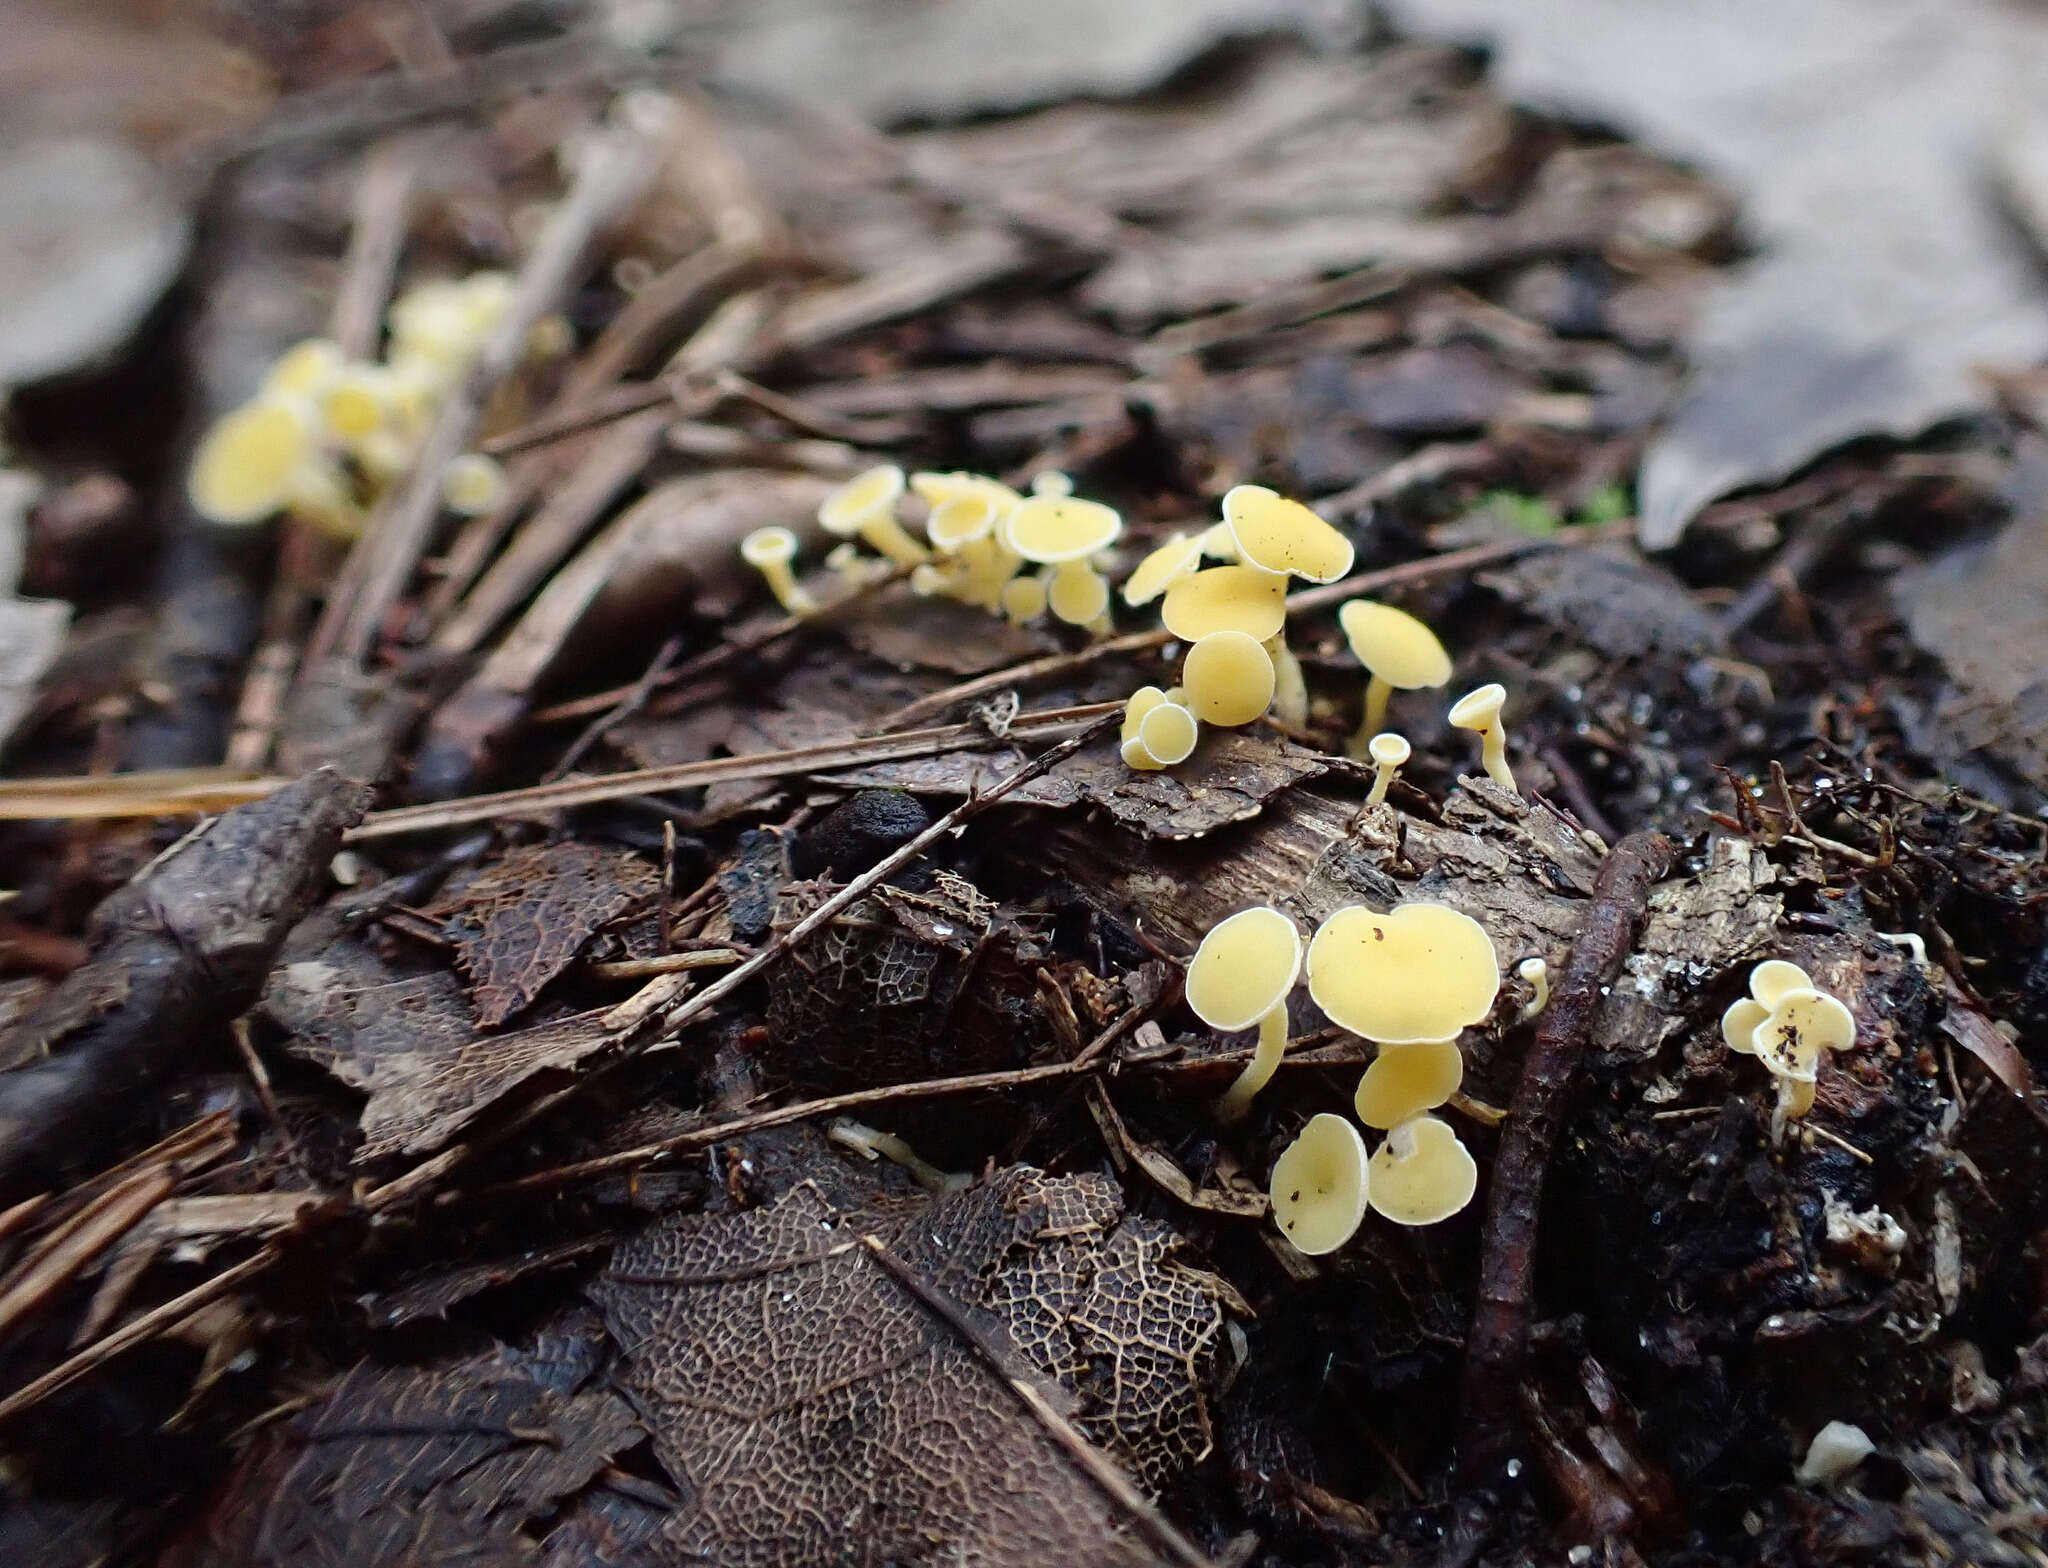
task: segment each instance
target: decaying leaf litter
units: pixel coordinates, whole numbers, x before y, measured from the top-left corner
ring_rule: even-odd
[[[719,1562],[2039,1561],[2044,1515],[2042,961],[2038,399],[2009,377],[2003,410],[1906,446],[1861,445],[1700,513],[1673,554],[1627,544],[1634,465],[1686,386],[1688,323],[1750,238],[1733,192],[1613,137],[1511,108],[1471,55],[1282,5],[1195,5],[1110,29],[1084,65],[1051,36],[964,71],[992,8],[964,3],[923,32],[711,17],[653,49],[624,12],[369,8],[310,32],[191,38],[165,68],[262,67],[200,111],[125,127],[206,201],[188,291],[101,366],[17,389],[13,461],[44,486],[19,526],[23,644],[6,826],[0,1401],[9,1466],[0,1536],[21,1560]],[[1151,605],[1095,635],[825,568],[818,505],[846,478],[889,463],[1028,483],[1050,472],[1123,514],[1111,580],[1244,484],[1310,500],[1357,553],[1349,577],[1288,596],[1306,716],[1203,732],[1185,763],[1135,771],[1117,754],[1124,699],[1180,668]],[[1348,1244],[1311,1256],[1282,1240],[1266,1199],[1276,1162],[1314,1117],[1344,1122],[1374,1048],[1283,988],[1288,1054],[1240,1121],[1214,1107],[1254,1054],[1183,1001],[1184,966],[1227,915],[1266,905],[1305,934],[1348,909],[1434,905],[1478,923],[1501,972],[1442,1117],[1477,1159],[1477,1202],[1428,1227],[1368,1215]],[[353,453],[342,500],[254,528],[208,525],[182,499],[194,442],[306,337],[395,369],[408,334],[380,323],[424,281],[507,275],[473,369],[434,385],[404,463]],[[1334,612],[1361,597],[1419,616],[1454,656],[1450,685],[1391,697],[1410,754],[1385,789],[1346,751],[1367,687]],[[1855,1045],[1816,1064],[1805,1116],[1785,1116],[1786,1066],[1723,1032],[1774,961],[1847,1010]],[[759,527],[791,528],[817,617],[784,616],[739,547]],[[1489,681],[1505,686],[1506,788],[1445,710]],[[179,348],[181,432],[109,422]],[[489,454],[503,482],[466,515],[443,506],[442,462]],[[122,235],[142,266],[168,231],[150,209]],[[136,58],[117,30],[95,69]]]

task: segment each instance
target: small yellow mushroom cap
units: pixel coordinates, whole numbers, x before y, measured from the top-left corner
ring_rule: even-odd
[[[1047,600],[1047,586],[1035,576],[1016,576],[1005,583],[1001,593],[1001,606],[1005,614],[1020,622],[1034,619],[1045,612]]]
[[[442,474],[442,497],[449,509],[461,515],[476,516],[492,510],[505,496],[509,488],[509,480],[502,466],[491,457],[478,453],[464,453],[450,460]]]
[[[265,375],[261,390],[306,398],[317,398],[330,381],[343,367],[345,358],[339,345],[330,339],[314,338],[301,341],[285,351]]]
[[[1108,611],[1110,596],[1107,580],[1084,560],[1065,564],[1055,569],[1047,586],[1047,606],[1056,618],[1068,624],[1086,626],[1098,620]]]
[[[796,536],[789,528],[778,526],[766,526],[752,531],[743,538],[740,547],[740,555],[747,564],[759,569],[774,565],[788,564],[795,559],[800,545]]]
[[[1339,1026],[1386,1046],[1454,1039],[1462,1029],[1487,1017],[1501,981],[1494,947],[1485,929],[1469,916],[1444,904],[1420,902],[1404,905],[1383,916],[1359,905],[1339,910],[1323,923],[1310,943],[1307,961],[1309,989],[1318,1006]]]
[[[1141,739],[1134,735],[1120,742],[1120,756],[1125,765],[1137,771],[1160,771],[1167,765],[1156,758],[1145,748]]]
[[[1184,576],[1167,586],[1162,605],[1162,623],[1173,636],[1191,644],[1217,631],[1238,631],[1262,643],[1279,634],[1285,625],[1285,577],[1242,566],[1218,566]]]
[[[1370,1206],[1387,1219],[1406,1226],[1422,1226],[1436,1223],[1466,1208],[1477,1190],[1477,1164],[1449,1125],[1436,1117],[1423,1115],[1393,1127],[1370,1161]]]
[[[1156,599],[1177,581],[1194,573],[1199,566],[1202,553],[1199,537],[1176,532],[1141,560],[1123,585],[1122,594],[1127,605],[1137,607]]]
[[[201,441],[188,478],[188,496],[196,513],[218,523],[243,524],[258,522],[280,509],[291,499],[295,477],[315,456],[312,418],[301,400],[275,395],[258,398],[229,412],[216,422]]]
[[[1393,607],[1364,600],[1350,600],[1341,606],[1337,616],[1351,650],[1369,672],[1387,685],[1402,690],[1442,686],[1451,678],[1452,660],[1432,630],[1419,619]]]
[[[1148,685],[1138,688],[1127,700],[1119,739],[1127,741],[1136,738],[1144,717],[1154,708],[1167,701],[1166,693],[1156,686]]]
[[[350,364],[339,367],[319,395],[319,408],[329,430],[344,442],[357,445],[386,427],[390,415],[400,411],[402,393],[394,384],[394,378],[384,367],[366,364]]]
[[[1275,1220],[1287,1240],[1299,1251],[1309,1255],[1325,1255],[1345,1245],[1357,1231],[1369,1206],[1370,1164],[1362,1136],[1346,1118],[1330,1113],[1317,1113],[1275,1162],[1269,1194]]]
[[[1045,470],[1033,475],[1030,481],[1030,490],[1034,496],[1060,498],[1071,496],[1073,489],[1072,478],[1065,473],[1055,470]]]
[[[1178,704],[1161,702],[1141,719],[1138,739],[1147,752],[1161,765],[1171,766],[1186,760],[1193,752],[1199,735],[1199,725],[1193,713]]]
[[[1464,1060],[1455,1041],[1439,1041],[1384,1047],[1362,1077],[1353,1100],[1360,1122],[1377,1129],[1387,1129],[1447,1102],[1462,1083]]]
[[[1222,498],[1223,517],[1242,561],[1265,571],[1293,575],[1318,584],[1332,582],[1348,574],[1355,560],[1355,549],[1344,535],[1305,505],[1261,486],[1245,484],[1234,487]]]
[[[1064,495],[1035,494],[1021,502],[1004,521],[1003,530],[1009,547],[1023,559],[1041,564],[1057,564],[1084,559],[1116,541],[1123,527],[1121,514],[1105,504]]]
[[[919,471],[909,475],[909,487],[935,509],[946,501],[962,495],[978,494],[986,497],[992,504],[999,520],[1024,499],[1016,490],[989,477],[964,471],[943,472]]]
[[[1770,1016],[1770,1008],[1751,997],[1743,997],[1733,1004],[1724,1013],[1721,1026],[1724,1042],[1729,1049],[1744,1054],[1756,1054],[1755,1034],[1758,1029]]]
[[[1449,711],[1447,718],[1452,727],[1482,732],[1491,728],[1498,720],[1506,698],[1505,687],[1497,683],[1491,683],[1474,690],[1458,700]]]
[[[1276,683],[1275,667],[1261,642],[1239,630],[1218,630],[1196,641],[1184,661],[1181,678],[1189,707],[1201,721],[1224,727],[1247,725],[1265,712],[1271,703]]]
[[[1221,1031],[1236,1031],[1251,1027],[1284,1001],[1299,973],[1303,946],[1293,920],[1271,906],[1255,906],[1220,921],[1204,937],[1187,970],[1184,990],[1189,1007],[1207,1024]]]
[[[1791,990],[1781,995],[1764,1023],[1753,1033],[1757,1055],[1774,1075],[1810,1081],[1816,1073],[1820,1051],[1844,1051],[1855,1043],[1856,1029],[1853,1015],[1842,1001],[1813,988]]]
[[[1237,560],[1237,545],[1227,522],[1220,521],[1211,525],[1201,534],[1200,539],[1203,554],[1212,559],[1228,562]]]
[[[1393,732],[1382,732],[1372,737],[1368,749],[1371,760],[1379,766],[1393,768],[1402,767],[1410,758],[1412,753],[1410,743],[1400,734]]]
[[[997,517],[995,504],[985,493],[967,490],[948,497],[933,508],[926,522],[926,533],[933,546],[944,554],[951,554],[976,541],[988,537],[993,530]]]
[[[825,531],[837,537],[853,537],[873,518],[891,511],[906,486],[902,468],[891,463],[873,467],[852,478],[829,494],[820,506],[816,517]]]
[[[1814,988],[1809,973],[1792,961],[1774,959],[1758,963],[1751,971],[1749,987],[1751,997],[1767,1009],[1774,1007],[1788,991]]]

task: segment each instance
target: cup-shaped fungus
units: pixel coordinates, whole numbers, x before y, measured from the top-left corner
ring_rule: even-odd
[[[1160,614],[1167,632],[1185,642],[1194,643],[1215,632],[1227,630],[1243,633],[1261,644],[1279,634],[1285,624],[1285,578],[1249,567],[1225,566],[1202,570],[1178,579],[1166,589]]]
[[[1139,607],[1156,599],[1180,579],[1191,575],[1199,568],[1202,552],[1199,537],[1177,532],[1146,555],[1127,578],[1121,591],[1127,606]]]
[[[1099,625],[1106,617],[1109,587],[1089,558],[1115,542],[1123,527],[1120,513],[1105,504],[1065,495],[1032,495],[1011,511],[1001,524],[1005,545],[1024,561],[1056,568],[1047,587],[1047,605],[1055,615],[1074,624]]]
[[[1169,767],[1184,761],[1192,754],[1199,736],[1199,724],[1194,714],[1183,705],[1162,701],[1144,715],[1139,726],[1138,741],[1157,767]]]
[[[1119,739],[1126,742],[1136,739],[1144,717],[1155,707],[1168,700],[1165,692],[1156,686],[1145,685],[1133,692],[1126,702]]]
[[[1272,701],[1275,683],[1274,665],[1261,643],[1242,631],[1222,630],[1209,633],[1194,643],[1184,662],[1181,679],[1190,709],[1204,722],[1224,727],[1247,725],[1264,713]]]
[[[1440,687],[1449,681],[1453,669],[1449,655],[1428,625],[1402,611],[1366,600],[1351,600],[1341,606],[1337,616],[1351,651],[1369,673],[1362,721],[1352,740],[1352,755],[1364,756],[1372,736],[1382,730],[1391,691]]]
[[[893,463],[872,467],[832,491],[819,507],[818,520],[826,532],[840,539],[858,537],[899,566],[914,566],[927,560],[929,552],[909,535],[896,516],[896,506],[906,485],[903,471]]]
[[[1368,753],[1376,769],[1374,782],[1368,795],[1366,804],[1372,806],[1381,804],[1386,798],[1391,782],[1411,756],[1411,747],[1404,737],[1395,732],[1382,732],[1372,737],[1368,747]]]
[[[1226,1119],[1241,1115],[1274,1072],[1285,1049],[1287,1037],[1286,1001],[1300,970],[1302,944],[1292,920],[1271,906],[1256,906],[1222,920],[1206,934],[1187,970],[1184,995],[1191,1010],[1214,1029],[1237,1032],[1257,1024],[1259,1032],[1254,1057],[1219,1102],[1218,1111]]]
[[[1453,727],[1474,731],[1481,737],[1483,767],[1493,781],[1509,791],[1517,789],[1506,755],[1505,733],[1501,715],[1506,696],[1505,688],[1497,683],[1490,683],[1465,695],[1449,710],[1448,721]]]
[[[262,396],[227,413],[209,429],[196,452],[188,479],[188,496],[196,512],[212,521],[231,524],[256,523],[290,504],[312,470],[321,466],[313,419],[303,400],[282,396]]]
[[[1425,1111],[1432,1110],[1448,1101],[1463,1082],[1463,1058],[1454,1039],[1384,1047],[1363,1075],[1354,1096],[1354,1107],[1361,1123],[1379,1129],[1389,1129]]]
[[[1335,581],[1349,572],[1355,560],[1355,549],[1342,533],[1303,504],[1261,486],[1246,484],[1234,487],[1223,496],[1222,512],[1239,560],[1248,566],[1321,584]]]
[[[1370,1167],[1364,1142],[1357,1129],[1346,1118],[1326,1112],[1313,1116],[1275,1162],[1269,1192],[1274,1219],[1287,1240],[1302,1254],[1324,1255],[1349,1242],[1364,1218],[1369,1202]]]
[[[503,468],[495,459],[480,453],[464,453],[450,460],[442,474],[442,494],[444,503],[451,511],[464,516],[478,516],[495,508],[509,490],[509,480]]]
[[[1540,956],[1533,956],[1520,962],[1516,968],[1517,976],[1531,987],[1532,995],[1518,1016],[1525,1022],[1539,1016],[1547,1007],[1550,996],[1547,961]]]
[[[1469,916],[1446,905],[1418,901],[1381,915],[1359,905],[1339,909],[1317,930],[1308,948],[1307,973],[1311,996],[1336,1025],[1385,1046],[1453,1040],[1463,1028],[1485,1019],[1498,993],[1500,978],[1493,943],[1484,928]]]
[[[1332,582],[1349,572],[1356,554],[1346,537],[1303,504],[1258,485],[1238,485],[1225,494],[1222,505],[1224,521],[1242,566],[1285,577],[1296,576],[1317,584]],[[1275,714],[1283,723],[1301,725],[1308,719],[1308,694],[1300,666],[1278,631],[1266,643],[1276,670]]]
[[[1477,1164],[1448,1124],[1435,1117],[1422,1114],[1393,1127],[1370,1161],[1369,1198],[1371,1208],[1394,1223],[1410,1226],[1432,1225],[1462,1210],[1472,1200],[1477,1184]]]
[[[1020,625],[1045,613],[1047,593],[1045,584],[1036,577],[1027,575],[1013,577],[1004,584],[1000,597],[1001,608],[1008,620]]]
[[[1751,970],[1750,995],[1731,1006],[1722,1018],[1723,1039],[1732,1050],[1757,1056],[1778,1083],[1778,1107],[1773,1121],[1803,1118],[1813,1107],[1821,1052],[1847,1051],[1857,1040],[1854,1016],[1843,1002],[1816,988],[1803,968],[1784,960],[1768,960]]]
[[[346,362],[340,346],[330,339],[315,338],[300,341],[276,360],[263,378],[262,390],[316,400]]]
[[[798,548],[797,538],[790,529],[769,525],[751,532],[741,541],[740,552],[743,560],[760,571],[778,602],[790,616],[804,616],[816,611],[815,601],[795,580],[792,567]]]

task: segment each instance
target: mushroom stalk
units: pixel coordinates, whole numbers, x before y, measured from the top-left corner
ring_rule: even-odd
[[[1272,1078],[1285,1051],[1288,1041],[1286,1005],[1284,1000],[1266,1013],[1258,1022],[1258,1038],[1253,1058],[1217,1103],[1217,1115],[1226,1122],[1239,1119],[1247,1112],[1254,1097]]]
[[[1548,1006],[1550,995],[1547,963],[1542,957],[1532,957],[1521,962],[1517,967],[1517,975],[1532,987],[1532,996],[1519,1015],[1521,1021],[1528,1021],[1540,1015]]]
[[[1382,730],[1393,687],[1390,683],[1376,673],[1369,678],[1364,700],[1364,712],[1361,724],[1354,737],[1351,755],[1362,756],[1372,736]]]
[[[1483,767],[1493,781],[1511,792],[1517,791],[1516,781],[1507,760],[1504,727],[1497,717],[1480,732]]]
[[[1263,646],[1274,664],[1275,688],[1272,712],[1280,724],[1293,728],[1303,727],[1308,721],[1308,695],[1302,670],[1298,660],[1287,646],[1283,632],[1266,641]]]
[[[859,524],[858,531],[861,537],[879,553],[901,566],[916,566],[927,561],[930,553],[911,536],[891,512],[880,509]]]

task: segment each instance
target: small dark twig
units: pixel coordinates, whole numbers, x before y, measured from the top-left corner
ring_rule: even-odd
[[[558,761],[543,777],[542,782],[553,782],[569,775],[586,753],[614,727],[644,709],[662,675],[680,654],[682,640],[680,635],[671,635],[662,645],[644,673],[609,710],[593,719],[577,736]]]
[[[1528,1335],[1538,1214],[1545,1174],[1604,990],[1613,981],[1634,944],[1652,887],[1668,870],[1673,846],[1658,832],[1640,831],[1620,839],[1603,862],[1595,883],[1593,907],[1562,971],[1523,1067],[1492,1170],[1473,1326],[1468,1343],[1458,1478],[1467,1493],[1497,1488],[1523,1443],[1519,1391]]]

